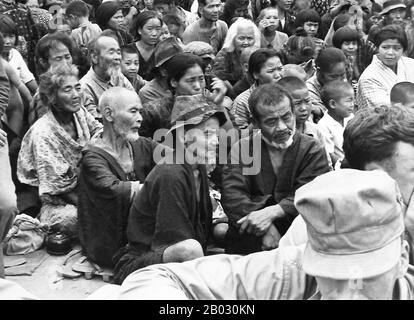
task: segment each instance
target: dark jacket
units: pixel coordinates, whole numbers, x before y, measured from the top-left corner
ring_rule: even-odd
[[[102,266],[113,266],[112,258],[116,251],[127,243],[126,232],[126,225],[131,203],[131,181],[139,181],[143,183],[146,177],[155,165],[153,158],[153,152],[158,144],[146,138],[140,138],[131,144],[134,156],[134,177],[126,174],[114,157],[99,147],[88,146],[84,153],[78,183],[79,198],[78,211],[79,239],[86,256],[96,263]]]
[[[257,148],[254,153],[253,159],[258,159],[258,173],[249,176],[243,171],[249,166],[245,163],[239,164],[229,164],[224,167],[223,174],[222,205],[229,219],[229,230],[227,234],[227,243],[226,252],[231,253],[249,253],[261,250],[261,238],[248,234],[239,235],[237,221],[250,213],[268,206],[279,204],[285,212],[285,216],[273,222],[282,236],[298,213],[293,203],[295,191],[300,187],[322,174],[330,170],[324,149],[316,139],[296,132],[291,146],[287,149],[277,178],[274,172],[267,147],[258,134],[253,135],[239,141],[232,149],[233,154],[237,153],[236,148],[242,147],[242,153],[248,150],[247,145],[261,144],[261,149]]]
[[[131,206],[127,229],[128,245],[120,251],[116,258],[118,261],[114,270],[116,283],[122,283],[123,279],[135,270],[154,264],[161,263],[164,250],[169,246],[188,239],[196,239],[205,250],[211,228],[212,216],[212,206],[209,194],[208,180],[205,166],[199,166],[201,182],[200,187],[200,199],[198,203],[193,170],[189,164],[161,164],[156,166],[146,179],[143,187]]]

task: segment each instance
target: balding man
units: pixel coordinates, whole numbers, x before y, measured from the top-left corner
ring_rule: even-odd
[[[157,144],[150,139],[139,137],[138,130],[141,124],[142,118],[140,114],[141,102],[137,94],[133,91],[120,87],[114,87],[104,91],[99,101],[99,111],[102,116],[103,128],[102,135],[85,147],[79,179],[79,204],[78,208],[79,230],[79,238],[86,255],[93,261],[103,267],[112,267],[112,255],[126,243],[126,226],[130,205],[135,195],[140,189],[144,180],[155,164],[153,160],[153,152]]]
[[[104,91],[112,87],[119,86],[134,91],[133,87],[129,81],[122,73],[120,64],[121,62],[121,52],[119,44],[114,38],[107,36],[100,36],[90,42],[90,54],[92,66],[88,72],[80,81],[83,91],[85,108],[97,119],[101,119],[102,117],[97,108],[98,102]]]

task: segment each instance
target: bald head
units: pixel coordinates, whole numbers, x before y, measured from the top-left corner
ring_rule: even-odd
[[[283,67],[283,77],[295,77],[303,81],[306,81],[307,79],[307,74],[304,68],[301,66],[294,64],[288,64]]]
[[[103,120],[110,121],[105,115],[107,115],[110,109],[112,116],[116,116],[117,113],[127,110],[131,106],[137,106],[140,110],[142,107],[141,100],[136,92],[122,87],[113,87],[106,90],[102,95],[99,100],[99,110],[102,115]]]
[[[414,83],[408,82],[401,82],[399,83],[395,84],[390,93],[390,98],[391,102],[393,105],[398,104],[400,104],[407,107],[414,108]]]

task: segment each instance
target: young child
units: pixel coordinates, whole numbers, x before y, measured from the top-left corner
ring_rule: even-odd
[[[69,3],[66,9],[65,15],[72,29],[71,36],[74,40],[80,49],[86,48],[90,40],[100,35],[102,32],[101,28],[96,24],[89,21],[89,9],[87,4],[84,1],[76,0],[70,3]]]
[[[296,130],[301,133],[307,135],[311,136],[319,141],[322,146],[324,146],[329,165],[332,166],[331,158],[326,148],[325,144],[327,140],[322,130],[313,122],[308,119],[310,115],[312,106],[311,100],[308,89],[305,82],[301,79],[297,77],[293,76],[285,76],[277,83],[288,91],[291,95],[293,101],[295,118],[296,120]]]
[[[349,120],[353,118],[354,104],[354,92],[351,84],[347,82],[339,80],[334,80],[336,81],[329,82],[322,88],[321,99],[327,110],[317,125],[321,129],[325,136],[326,140],[325,145],[332,161],[334,168],[339,168],[344,156],[342,145],[343,145],[343,132]]]
[[[408,82],[401,82],[396,84],[395,84],[391,90],[390,95],[391,103],[393,106],[396,105],[403,105],[404,107],[413,108],[414,111],[414,83]]]
[[[161,33],[159,39],[159,41],[161,41],[171,36],[170,32],[166,23],[164,21],[161,28]]]
[[[139,69],[139,56],[135,46],[133,45],[128,45],[121,47],[122,60],[121,61],[121,68],[122,72],[132,84],[137,94],[141,88],[147,83],[138,73]]]

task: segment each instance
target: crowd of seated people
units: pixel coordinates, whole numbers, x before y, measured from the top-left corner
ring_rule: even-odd
[[[301,206],[307,186],[320,187],[317,181],[355,177],[340,170],[369,170],[377,168],[376,161],[396,180],[404,198],[404,211],[410,212],[411,197],[406,194],[414,184],[393,171],[392,164],[385,163],[391,154],[357,154],[366,162],[358,167],[351,147],[361,139],[353,130],[360,124],[375,128],[375,123],[364,121],[370,116],[376,123],[387,122],[382,118],[373,116],[370,112],[384,113],[383,117],[399,117],[408,123],[414,111],[414,1],[390,0],[270,0],[198,0],[110,1],[66,0],[58,11],[36,1],[0,0],[0,241],[4,240],[17,215],[26,213],[47,226],[49,236],[59,234],[69,237],[72,244],[79,244],[88,261],[113,271],[114,283],[121,284],[132,274],[156,264],[182,263],[219,252],[251,256],[263,251],[277,250],[285,237],[305,236],[316,247],[317,233],[306,236],[306,224],[317,230],[308,211]],[[400,139],[399,154],[407,172],[414,171],[413,136],[408,133]],[[374,143],[381,150],[381,143],[387,144],[380,131]],[[5,273],[0,252],[0,277]],[[405,222],[410,235],[411,221],[407,218]],[[388,135],[400,134],[398,127]],[[386,177],[372,177],[387,182]]]

